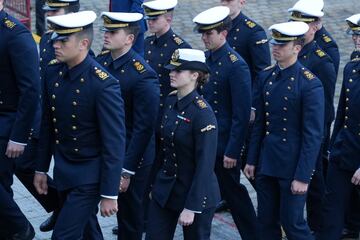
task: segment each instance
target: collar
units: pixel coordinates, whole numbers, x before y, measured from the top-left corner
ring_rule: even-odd
[[[209,58],[212,62],[216,62],[219,58],[225,55],[229,52],[229,48],[230,48],[229,44],[226,42],[223,46],[218,49],[214,51],[209,51]]]
[[[89,54],[87,56],[81,63],[74,67],[70,69],[67,68],[69,67],[66,67],[67,71],[67,75],[68,77],[71,81],[75,80],[79,78],[80,75],[84,73],[91,63],[91,59],[92,59]]]
[[[295,77],[294,74],[296,71],[300,66],[299,60],[298,62],[297,60],[294,64],[284,69],[280,69],[279,65],[277,63],[275,70],[276,75],[277,73],[277,78],[281,77],[282,80],[287,80],[291,77]]]
[[[300,57],[310,52],[315,46],[315,42],[313,39],[313,41],[305,45],[301,50],[299,54],[299,58]]]
[[[170,28],[166,33],[157,38],[155,35],[154,44],[158,45],[162,45],[166,43],[171,36],[172,38],[172,36],[174,33],[172,29]]]
[[[315,39],[319,38],[320,37],[324,34],[327,34],[325,35],[329,36],[327,31],[323,25],[322,28],[317,31],[316,31],[315,35]]]
[[[238,26],[238,24],[240,24],[242,22],[246,22],[244,21],[247,17],[241,12],[232,20],[232,29]]]
[[[176,105],[178,110],[181,111],[192,102],[193,102],[196,97],[198,97],[198,94],[196,89],[195,88],[192,92],[185,96],[181,99],[176,102],[175,105]]]
[[[132,59],[135,54],[134,50],[130,49],[129,51],[122,56],[114,60],[112,58],[110,53],[109,56],[109,62],[112,63],[114,69],[118,69],[128,62],[131,58]]]
[[[7,17],[7,14],[3,8],[0,12],[0,20],[1,20]]]

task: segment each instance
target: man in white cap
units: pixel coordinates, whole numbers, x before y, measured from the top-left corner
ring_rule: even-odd
[[[248,66],[241,56],[227,43],[226,39],[228,32],[231,28],[231,19],[229,16],[230,8],[223,6],[219,6],[207,10],[197,15],[193,20],[196,25],[195,30],[202,34],[202,40],[205,46],[208,50],[206,53],[206,62],[210,69],[210,80],[201,90],[204,97],[212,107],[218,122],[219,128],[217,151],[217,156],[215,168],[223,199],[227,202],[231,213],[242,239],[246,240],[250,240],[258,239],[258,233],[256,216],[255,211],[248,193],[245,186],[240,183],[241,163],[242,150],[244,145],[250,117],[251,103],[251,76]]]
[[[254,92],[254,106],[257,110],[254,126],[252,133],[245,173],[247,177],[254,179],[256,170],[256,177],[258,204],[258,216],[260,224],[260,240],[281,240],[281,225],[289,239],[304,240],[310,240],[314,239],[304,217],[304,209],[308,187],[314,170],[321,143],[324,123],[324,93],[321,81],[298,61],[297,57],[304,44],[304,36],[309,28],[307,24],[300,22],[288,22],[272,25],[270,29],[273,39],[269,42],[273,45],[272,52],[276,64],[267,68],[260,74]]]
[[[343,239],[344,234],[342,234],[347,214],[355,214],[348,211],[354,211],[359,217],[359,212],[355,209],[351,209],[354,205],[359,204],[358,198],[360,193],[360,162],[359,158],[360,150],[359,128],[360,116],[359,111],[360,101],[359,97],[360,93],[360,87],[359,83],[360,79],[360,58],[354,58],[345,66],[342,86],[334,128],[330,143],[330,155],[329,166],[326,185],[327,189],[323,203],[323,217],[322,226],[317,235],[317,240],[334,240]],[[345,19],[349,27],[348,31],[352,36],[355,46],[360,44],[360,13]],[[359,235],[359,231],[355,231],[351,234],[347,234],[346,239],[358,239]],[[358,197],[353,198],[354,195]]]
[[[331,125],[334,119],[335,112],[333,103],[337,76],[334,64],[329,56],[319,47],[314,39],[320,20],[319,20],[324,14],[321,9],[313,6],[311,1],[303,1],[296,4],[287,11],[291,12],[290,20],[303,22],[309,25],[309,29],[305,36],[305,44],[300,53],[299,54],[299,61],[321,80],[324,88],[325,98],[325,126],[324,130],[322,148],[318,158],[316,169],[309,188],[307,203],[307,220],[312,231],[318,230],[320,226],[321,216],[321,204],[325,191],[325,181],[323,167],[323,161],[327,162],[328,149],[328,145],[330,137],[330,133]]]
[[[43,115],[39,146],[39,155],[34,182],[35,186],[40,194],[47,194],[47,177],[46,173],[49,169],[51,151],[53,152],[55,164],[54,171],[54,177],[62,204],[61,209],[53,232],[52,239],[103,239],[96,217],[99,201],[101,216],[111,216],[117,212],[117,199],[122,165],[125,147],[125,134],[123,102],[117,80],[107,72],[88,54],[93,38],[93,23],[97,16],[92,10],[59,16],[49,17],[54,30],[52,37],[56,58],[50,62],[45,74],[43,95]]]
[[[155,158],[155,141],[154,134],[159,106],[160,94],[158,78],[154,70],[147,64],[143,58],[131,48],[136,41],[137,36],[140,31],[140,25],[143,15],[139,13],[127,13],[105,12],[102,13],[104,36],[104,47],[108,50],[101,53],[96,60],[108,70],[115,78],[119,80],[125,105],[126,145],[126,150],[120,188],[120,194],[118,200],[119,210],[117,214],[118,222],[118,239],[127,240],[141,240],[142,236],[144,221],[144,214],[143,200],[145,195],[145,191],[152,165]]]

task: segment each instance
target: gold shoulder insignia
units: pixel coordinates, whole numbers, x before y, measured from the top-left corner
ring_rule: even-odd
[[[167,95],[169,96],[176,95],[177,94],[177,90],[175,90],[171,92]]]
[[[175,40],[176,44],[180,45],[184,42],[181,38],[177,37],[174,37],[174,42]]]
[[[210,125],[212,124],[208,125],[205,127],[201,129],[201,132],[211,131],[212,129],[216,129],[216,126],[214,125]]]
[[[16,25],[17,24],[12,21],[6,18],[5,17],[4,22],[5,26],[10,29],[13,29]]]
[[[106,80],[109,76],[108,74],[100,69],[98,69],[96,68],[95,74],[102,80]]]
[[[142,73],[146,71],[146,70],[143,64],[142,65],[139,61],[135,61],[137,62],[134,62],[134,66],[136,70],[140,73]]]
[[[325,35],[324,37],[323,35],[323,41],[327,43],[332,42],[332,40],[329,36]]]
[[[102,56],[110,52],[110,50],[104,50],[100,52],[98,56]]]
[[[198,101],[196,102],[198,106],[202,109],[207,108],[207,106],[205,102],[201,99],[198,99],[200,100],[196,100]]]
[[[319,57],[323,57],[327,54],[325,52],[319,49],[318,50],[317,48],[316,53]]]
[[[235,62],[238,61],[238,59],[236,55],[232,54],[229,55],[231,61],[232,61],[233,64]]]
[[[54,59],[52,60],[47,64],[50,65],[54,65],[60,62],[56,59]]]
[[[246,20],[246,25],[250,28],[254,28],[256,25],[257,24],[249,20],[247,22]]]
[[[257,40],[256,45],[258,45],[263,44],[268,42],[268,39],[263,39],[258,41]]]
[[[303,72],[305,77],[309,80],[311,80],[315,78],[315,76],[309,71],[306,70]]]
[[[360,58],[358,57],[354,58],[350,61],[352,62],[355,62],[360,61]]]
[[[264,71],[270,70],[271,69],[275,67],[277,65],[274,64],[272,65],[271,65],[265,68]]]

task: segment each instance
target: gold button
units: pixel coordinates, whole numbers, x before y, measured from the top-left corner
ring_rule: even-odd
[[[270,122],[266,122],[266,125],[269,126],[270,124]]]
[[[80,81],[82,83],[85,81],[84,78],[81,78]]]
[[[163,105],[164,104],[160,103],[160,107],[163,107]]]
[[[269,106],[269,102],[265,102],[265,106]]]
[[[53,99],[57,98],[56,97],[53,93],[52,98]]]
[[[349,79],[349,82],[352,83],[354,81],[351,79]]]
[[[0,101],[0,105],[4,104],[3,103],[3,101]]]
[[[76,148],[73,150],[76,152],[80,151]]]
[[[214,104],[218,104],[218,100],[217,102],[215,99]]]
[[[354,73],[356,73],[356,70],[354,69],[351,71]]]
[[[55,87],[59,87],[59,84],[57,83],[55,83]]]
[[[59,140],[54,141],[57,143],[55,144],[59,144]]]
[[[151,54],[151,51],[149,49],[148,54]]]
[[[216,110],[214,110],[214,113],[217,114],[219,112]]]
[[[161,128],[164,128],[163,124],[162,126],[161,124]]]
[[[287,111],[287,108],[285,107],[282,109],[285,111]]]
[[[160,53],[160,56],[163,57],[163,53]]]
[[[161,79],[162,75],[162,74],[158,74],[158,75]]]
[[[269,84],[270,85],[274,84],[270,81]]]
[[[51,107],[51,110],[54,111],[55,111],[55,107]]]
[[[346,89],[346,92],[350,92],[350,89]]]
[[[288,96],[287,98],[285,95],[284,100],[288,101]]]
[[[175,123],[177,126],[179,122],[177,121]]]
[[[176,162],[174,165],[176,168],[178,166]]]
[[[166,115],[163,117],[166,119],[169,117]]]
[[[72,129],[75,130],[78,128],[76,126],[72,126]]]
[[[277,74],[275,73],[274,71],[272,74],[273,76]]]
[[[71,115],[71,116],[73,119],[76,118],[76,115]]]
[[[217,93],[217,91],[214,91],[215,96]]]
[[[73,138],[73,141],[77,141],[77,138]]]
[[[55,128],[54,131],[56,133],[58,133],[58,129]]]
[[[77,102],[75,101],[73,101],[72,105],[75,106],[77,106]]]
[[[346,98],[347,103],[349,100],[349,98]]]
[[[268,131],[267,130],[266,135],[269,135],[271,133]]]
[[[290,80],[293,81],[296,79],[293,77],[291,77]]]
[[[347,128],[349,127],[346,125],[344,125],[345,130]]]
[[[284,142],[286,142],[288,140],[284,138],[284,139],[281,140]]]
[[[348,120],[348,116],[345,116],[345,120]]]
[[[288,130],[286,128],[282,128],[284,129],[282,130],[286,132]]]
[[[291,86],[286,87],[289,89],[287,90],[291,90]]]
[[[269,112],[266,112],[266,116],[269,116],[270,115]]]
[[[61,76],[64,74],[60,71],[59,74]]]
[[[53,122],[55,123],[57,121],[56,118],[53,118]]]
[[[165,42],[164,47],[167,47],[167,44]]]
[[[79,94],[80,92],[80,90],[78,89],[76,89],[76,93]]]
[[[266,92],[267,97],[269,95],[271,94],[268,92]]]
[[[171,135],[174,136],[174,132],[171,132]]]
[[[121,71],[121,73],[124,73],[125,72],[122,68]]]
[[[236,31],[239,32],[239,28],[237,28]]]
[[[283,121],[286,122],[287,120],[287,118],[283,118]]]
[[[161,92],[160,97],[163,97],[163,94]]]
[[[162,65],[160,64],[158,64],[158,67],[162,67]]]
[[[348,111],[349,109],[349,107],[346,107],[345,110]]]
[[[217,71],[214,73],[217,75],[220,73]]]
[[[220,62],[217,64],[220,66],[223,64]]]
[[[237,37],[232,38],[235,40],[237,40]]]

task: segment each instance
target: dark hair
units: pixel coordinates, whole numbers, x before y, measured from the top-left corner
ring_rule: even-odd
[[[88,27],[81,31],[82,32],[75,33],[75,36],[80,40],[87,39],[89,40],[89,44],[88,49],[90,49],[93,41],[93,37],[94,33],[93,28],[91,25],[90,27]]]
[[[75,3],[77,4],[72,4],[67,7],[64,7],[64,10],[65,14],[72,13],[72,12],[76,13],[74,12],[79,12],[80,8],[80,3]]]
[[[302,48],[305,44],[305,37],[300,37],[302,38],[299,38],[293,41],[294,43],[294,45],[300,45]]]
[[[199,87],[200,87],[204,85],[208,82],[209,78],[209,73],[204,72],[199,70],[190,70],[191,73],[198,73],[199,76],[198,77],[196,80],[198,88]]]
[[[232,21],[230,17],[229,16],[227,17],[223,20],[223,24],[222,24],[219,26],[215,28],[214,29],[219,33],[226,30],[227,31],[229,32],[232,26]]]
[[[123,28],[124,32],[128,35],[132,34],[134,35],[134,39],[133,44],[135,43],[138,36],[141,28],[139,24],[135,25],[130,25],[129,27]]]

